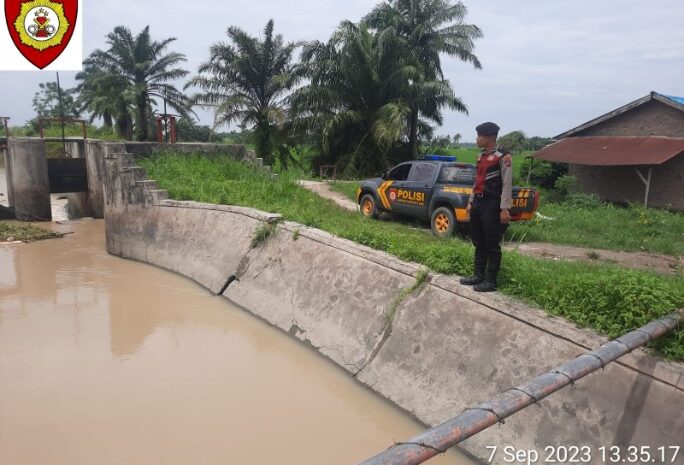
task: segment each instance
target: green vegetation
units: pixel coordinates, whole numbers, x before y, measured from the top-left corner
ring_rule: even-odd
[[[643,251],[678,256],[684,255],[684,213],[653,209],[646,209],[638,204],[624,208],[601,202],[596,205],[584,206],[570,200],[559,203],[542,201],[539,212],[549,219],[539,219],[515,226],[515,234],[525,236],[525,241],[537,241],[623,251]]]
[[[362,21],[378,31],[377,37],[380,50],[394,48],[396,58],[391,67],[397,68],[400,80],[395,90],[395,99],[401,99],[411,109],[408,124],[409,153],[412,159],[418,158],[419,134],[429,121],[442,125],[441,109],[445,107],[467,114],[466,105],[455,96],[450,83],[443,75],[440,55],[444,54],[472,64],[478,70],[482,66],[474,51],[474,41],[484,36],[477,26],[464,22],[468,9],[460,2],[452,4],[450,0],[394,0],[380,3]]]
[[[31,242],[39,240],[61,237],[61,235],[26,223],[14,221],[0,221],[0,242],[10,242],[14,241]]]
[[[535,242],[543,242],[609,250],[636,252],[640,251],[677,256],[684,256],[684,213],[653,209],[646,209],[640,205],[622,207],[600,202],[589,196],[579,194],[571,195],[564,201],[547,201],[548,191],[542,190],[539,212],[542,216],[528,222],[512,224],[506,233],[505,239],[509,241]],[[331,189],[342,194],[355,201],[357,182],[330,182]]]
[[[120,136],[113,132],[111,128],[103,127],[97,127],[91,124],[86,125],[88,139],[96,139],[108,141],[114,141],[123,140]],[[37,121],[32,121],[21,127],[13,127],[9,130],[11,135],[17,137],[39,137],[39,127]],[[47,122],[44,126],[44,137],[62,138],[62,132],[60,122]],[[80,123],[65,123],[64,131],[67,138],[72,137],[83,138],[83,131]]]
[[[134,128],[138,140],[147,141],[153,133],[154,115],[152,108],[155,99],[164,99],[169,108],[189,118],[191,105],[190,100],[171,83],[187,75],[188,71],[176,66],[187,60],[184,55],[176,52],[167,52],[168,46],[177,39],[169,38],[158,41],[152,39],[147,25],[141,32],[134,36],[127,26],[118,26],[105,37],[108,48],[104,50],[96,49],[83,61],[84,71],[75,76],[81,83],[78,88],[81,93],[80,99],[84,106],[95,116],[102,116],[106,126],[111,126],[114,119],[120,135],[130,139]]]
[[[456,237],[446,240],[435,239],[428,230],[416,230],[400,223],[365,220],[355,213],[346,211],[297,185],[300,173],[288,171],[274,179],[263,171],[226,159],[165,154],[141,161],[148,172],[175,199],[247,206],[282,214],[285,219],[321,229],[370,247],[390,253],[402,259],[422,264],[435,272],[464,275],[472,273],[472,247],[469,242]],[[615,337],[672,311],[684,306],[684,279],[665,277],[647,272],[628,270],[611,265],[564,262],[534,259],[511,252],[505,254],[501,276],[501,291],[539,306],[552,314],[562,316],[582,326],[590,327],[611,337]],[[665,357],[684,361],[684,330],[657,341],[654,345]]]
[[[259,227],[255,232],[251,244],[251,248],[255,248],[268,239],[277,228],[277,223],[262,223]]]
[[[284,43],[282,35],[274,35],[274,23],[271,19],[265,27],[263,40],[252,37],[240,28],[233,26],[229,27],[227,33],[230,43],[219,42],[211,46],[209,60],[199,66],[199,74],[187,84],[200,90],[192,99],[200,105],[210,105],[215,107],[215,124],[219,125],[237,122],[243,127],[250,126],[254,128],[253,137],[257,155],[263,158],[267,165],[273,165],[273,152],[278,151],[281,163],[287,164],[289,150],[283,147],[287,135],[283,126],[287,118],[286,97],[298,80],[298,74],[294,71],[293,58],[296,47],[295,43]]]
[[[443,73],[441,60],[444,55],[481,69],[474,43],[484,35],[477,26],[466,22],[467,10],[463,3],[450,0],[391,0],[377,3],[358,23],[343,19],[326,41],[287,41],[276,32],[273,18],[267,22],[262,37],[253,37],[236,25],[228,26],[226,43],[217,37],[196,73],[181,90],[173,85],[190,73],[181,67],[187,57],[170,49],[175,38],[153,40],[149,25],[136,34],[124,25],[117,26],[105,36],[106,48],[94,50],[84,61],[84,70],[77,74],[78,87],[62,90],[62,104],[58,104],[56,82],[43,83],[33,102],[38,114],[69,115],[85,114],[92,120],[101,118],[106,129],[124,139],[155,140],[155,112],[174,111],[184,117],[178,127],[180,140],[224,140],[212,128],[195,125],[191,120],[195,106],[214,111],[214,126],[235,124],[250,136],[245,140],[270,167],[286,170],[291,164],[300,169],[317,169],[322,165],[334,165],[340,174],[367,175],[376,170],[383,170],[399,161],[417,157],[421,144],[432,137],[435,127],[443,124],[443,109],[467,113],[467,108]],[[196,93],[190,98],[184,91],[191,87]]]
[[[76,89],[61,89],[61,107],[60,104],[60,89],[55,81],[38,84],[40,89],[34,96],[32,103],[33,109],[39,117],[57,117],[63,114],[67,116],[76,117],[79,115],[79,109],[75,97],[77,93]]]
[[[349,181],[330,181],[329,184],[330,188],[334,191],[342,194],[351,200],[355,202],[357,201],[356,196],[356,190],[359,185],[359,182]]]
[[[417,274],[414,283],[409,287],[401,289],[391,303],[388,313],[385,314],[386,320],[386,326],[389,326],[393,323],[396,312],[399,307],[410,295],[423,286],[428,279],[429,273],[427,269],[422,269]]]

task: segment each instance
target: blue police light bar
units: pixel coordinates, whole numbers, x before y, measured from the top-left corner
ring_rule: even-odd
[[[421,159],[426,160],[433,161],[454,162],[458,159],[454,156],[450,156],[430,155],[426,155]]]

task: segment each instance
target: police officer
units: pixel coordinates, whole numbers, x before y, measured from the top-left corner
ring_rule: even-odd
[[[490,121],[477,126],[477,146],[482,149],[476,164],[476,179],[467,208],[470,218],[471,239],[475,247],[475,275],[460,279],[461,284],[474,286],[474,290],[480,292],[491,292],[497,289],[497,277],[501,262],[501,240],[510,218],[510,210],[512,203],[512,164],[511,155],[495,148],[500,127]]]

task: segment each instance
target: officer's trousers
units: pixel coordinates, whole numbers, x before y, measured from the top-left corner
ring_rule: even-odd
[[[501,241],[507,226],[500,223],[500,197],[490,196],[474,197],[470,217],[470,228],[471,238],[475,248],[475,274],[495,281],[501,265]]]

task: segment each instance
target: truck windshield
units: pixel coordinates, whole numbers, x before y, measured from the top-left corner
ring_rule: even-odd
[[[443,167],[439,177],[439,181],[444,182],[456,182],[470,184],[474,184],[476,172],[475,167],[463,167],[453,166],[451,167]]]

